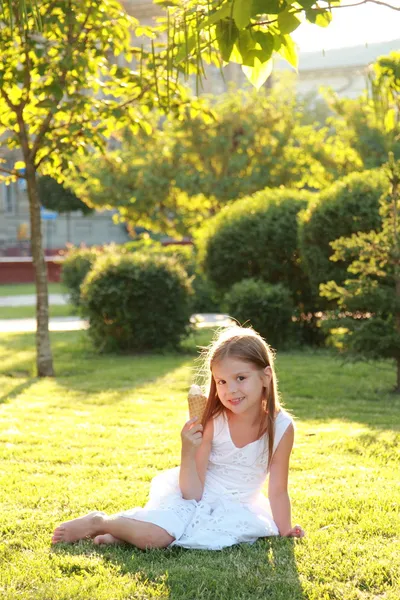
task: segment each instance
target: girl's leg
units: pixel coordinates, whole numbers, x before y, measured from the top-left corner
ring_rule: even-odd
[[[115,543],[114,540],[118,541],[123,541],[132,544],[141,549],[152,548],[161,548],[166,547],[175,540],[162,528],[154,524],[124,517],[113,516],[111,517],[99,512],[92,512],[85,516],[65,523],[58,527],[54,532],[52,540],[52,544],[63,542],[72,542],[87,538],[95,538],[96,543]],[[113,540],[109,537],[101,539],[105,534],[109,534],[115,539]]]
[[[113,517],[105,517],[101,529],[100,533],[110,534],[115,540],[127,542],[141,549],[152,548],[164,548],[168,546],[173,542],[175,538],[168,534],[166,530],[154,524],[125,517],[111,516]],[[99,539],[97,543],[101,542]]]

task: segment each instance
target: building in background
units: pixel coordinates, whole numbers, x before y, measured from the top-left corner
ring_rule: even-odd
[[[124,224],[114,222],[113,216],[118,211],[97,211],[87,216],[83,216],[79,210],[63,215],[42,209],[42,223],[43,245],[47,254],[52,254],[58,249],[64,248],[69,243],[76,245],[84,244],[88,246],[114,242],[121,243],[128,241],[129,237]],[[6,184],[0,182],[0,256],[30,256],[30,229],[29,204],[24,180],[22,179],[15,183]]]
[[[307,95],[311,93],[317,93],[320,87],[330,87],[340,96],[354,98],[360,95],[366,87],[366,80],[367,70],[370,64],[376,61],[379,57],[400,49],[400,38],[395,40],[365,45],[361,45],[316,52],[299,52],[299,68],[296,77],[296,90],[301,95]],[[279,72],[293,70],[289,64],[282,60],[278,60],[275,65],[275,72]]]

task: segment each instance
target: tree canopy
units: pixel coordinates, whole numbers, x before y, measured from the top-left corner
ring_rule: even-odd
[[[397,382],[395,391],[400,394],[400,243],[399,220],[400,198],[400,160],[396,160],[394,152],[399,151],[400,133],[400,52],[395,52],[380,58],[374,66],[371,79],[371,95],[368,107],[369,111],[368,116],[381,135],[383,153],[387,154],[387,162],[383,169],[390,183],[390,194],[383,193],[380,199],[380,214],[383,226],[368,232],[358,232],[349,237],[339,238],[331,244],[334,251],[331,261],[349,261],[348,276],[342,285],[332,281],[321,285],[321,295],[337,302],[339,312],[329,326],[340,327],[343,334],[341,342],[343,348],[361,358],[394,358],[397,364]]]
[[[79,210],[85,215],[90,214],[94,209],[90,207],[76,196],[74,192],[64,185],[57,182],[56,180],[49,176],[44,176],[39,178],[38,183],[38,188],[41,205],[50,210],[56,211],[61,214]]]
[[[366,89],[360,97],[353,99],[339,97],[331,91],[325,91],[325,97],[336,116],[329,121],[336,130],[339,136],[356,151],[362,161],[365,168],[370,169],[378,167],[387,162],[388,152],[392,151],[396,159],[400,159],[400,128],[399,124],[400,106],[400,51],[394,51],[389,54],[381,57],[367,69]]]
[[[256,88],[260,88],[272,71],[272,55],[277,52],[294,67],[297,68],[297,50],[290,34],[307,21],[323,28],[328,26],[335,10],[344,7],[342,0],[188,0],[155,0],[155,3],[166,8],[167,15],[161,21],[159,30],[165,34],[167,48],[164,53],[164,58],[171,73],[176,70],[186,73],[195,72],[198,82],[204,74],[204,62],[212,62],[218,65],[231,62],[240,64],[246,76]],[[10,24],[19,20],[28,29],[37,31],[42,29],[43,23],[41,8],[47,4],[47,0],[20,0],[14,3],[13,12],[6,10],[11,3],[0,2],[0,11]],[[395,0],[364,0],[358,4],[376,4],[400,11]],[[32,19],[27,19],[30,13]]]
[[[0,163],[0,173],[6,178],[26,177],[30,209],[31,246],[36,278],[37,298],[37,369],[39,375],[53,375],[48,328],[48,300],[46,267],[43,254],[37,174],[53,176],[61,183],[72,157],[76,160],[95,149],[103,149],[111,133],[123,127],[136,131],[141,127],[148,128],[146,118],[154,107],[184,103],[186,91],[175,81],[169,81],[165,65],[153,51],[136,50],[137,69],[118,64],[118,56],[123,55],[123,65],[129,65],[135,51],[131,49],[130,36],[138,22],[125,14],[117,0],[70,0],[64,3],[46,0],[36,3],[33,11],[28,5],[22,18],[15,3],[1,3],[0,74],[0,133],[5,148],[20,150],[21,158],[10,170]],[[40,32],[36,31],[39,13],[41,23]]]
[[[190,104],[178,119],[162,118],[149,136],[144,132],[134,135],[124,131],[120,146],[101,155],[78,162],[70,182],[80,197],[93,206],[117,208],[124,219],[134,224],[139,223],[152,230],[177,235],[186,235],[228,203],[267,187],[288,187],[318,190],[351,171],[359,169],[362,164],[356,152],[327,126],[302,125],[304,108],[296,102],[292,88],[286,80],[263,92],[236,90],[220,96],[217,100],[206,97],[195,103],[202,110],[192,110]]]

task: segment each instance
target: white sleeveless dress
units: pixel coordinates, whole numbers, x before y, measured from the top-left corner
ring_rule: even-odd
[[[183,499],[179,485],[179,467],[162,472],[152,480],[149,499],[144,508],[134,508],[117,515],[155,524],[163,528],[175,539],[170,545],[193,549],[217,550],[243,542],[253,543],[260,537],[279,535],[278,529],[272,518],[268,501],[261,491],[267,476],[268,449],[266,436],[241,448],[235,447],[230,434],[229,425],[225,415],[221,414],[214,421],[214,435],[206,475],[203,495],[201,501]],[[275,419],[274,453],[292,419],[286,412],[281,410]]]

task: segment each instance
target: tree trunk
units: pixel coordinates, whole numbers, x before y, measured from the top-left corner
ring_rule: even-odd
[[[27,185],[30,211],[31,244],[36,286],[36,317],[37,321],[36,344],[37,354],[36,358],[37,370],[37,374],[41,377],[54,375],[53,364],[48,325],[49,320],[48,297],[47,269],[45,261],[43,249],[40,208],[35,169],[32,163],[25,156]]]

